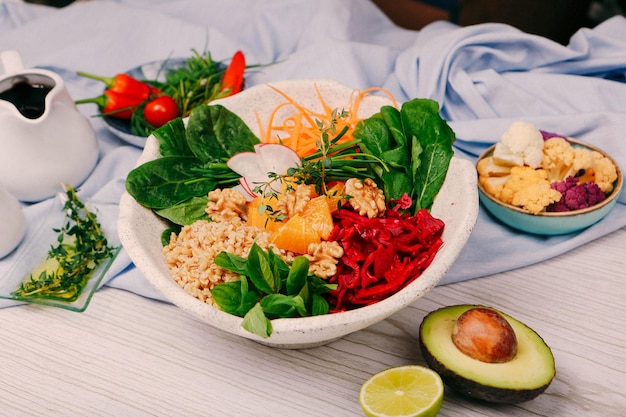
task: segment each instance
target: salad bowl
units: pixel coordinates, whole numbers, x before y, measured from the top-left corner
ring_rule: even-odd
[[[442,238],[444,242],[431,264],[420,276],[395,294],[374,304],[345,312],[302,318],[272,319],[273,332],[270,337],[263,338],[241,328],[242,318],[226,313],[211,305],[197,299],[184,290],[170,277],[162,251],[161,234],[169,225],[150,210],[140,205],[126,192],[121,198],[118,231],[120,240],[131,259],[148,281],[172,303],[196,319],[224,331],[274,347],[285,348],[302,348],[322,345],[379,322],[411,304],[426,294],[437,285],[454,263],[469,238],[477,217],[478,201],[475,169],[472,162],[453,156],[442,187],[435,199],[430,213],[446,223]],[[271,86],[278,89],[302,105],[314,108],[320,105],[316,87],[329,107],[338,108],[346,107],[354,90],[333,80],[307,80],[276,82],[252,87],[234,96],[213,102],[222,105],[235,113],[258,135],[258,119],[266,120],[274,107],[285,101]],[[367,117],[378,112],[381,106],[391,104],[387,97],[371,95],[366,97],[359,107],[361,117]],[[157,139],[150,135],[137,165],[159,157],[159,147]]]
[[[601,202],[585,208],[570,211],[556,212],[545,211],[534,214],[523,208],[502,202],[489,193],[482,184],[478,182],[479,201],[493,216],[504,224],[515,229],[528,233],[547,236],[562,235],[578,232],[597,223],[607,216],[618,200],[623,188],[623,175],[621,169],[613,158],[601,149],[568,137],[568,139],[572,146],[598,152],[611,160],[617,172],[617,178],[613,184],[613,190]],[[477,160],[477,166],[480,160],[493,155],[495,145],[491,145]]]

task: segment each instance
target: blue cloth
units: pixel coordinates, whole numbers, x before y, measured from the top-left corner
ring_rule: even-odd
[[[626,120],[626,19],[616,16],[593,30],[581,29],[567,46],[500,24],[487,24],[461,28],[451,23],[437,22],[418,32],[398,28],[368,0],[333,1],[225,0],[104,0],[76,3],[61,9],[20,3],[0,1],[0,50],[18,49],[27,67],[46,67],[62,75],[73,98],[78,99],[100,95],[103,85],[74,75],[77,70],[110,76],[144,63],[165,58],[189,56],[191,50],[210,50],[214,59],[228,59],[237,48],[245,52],[249,64],[273,64],[252,72],[247,80],[247,86],[284,79],[303,78],[333,78],[358,90],[377,85],[387,87],[401,102],[420,96],[440,101],[442,112],[457,134],[456,151],[459,156],[473,160],[484,148],[498,140],[511,122],[522,118],[545,130],[576,137],[609,151],[622,167],[626,167],[626,148],[623,144]],[[452,283],[533,264],[565,252],[626,225],[626,192],[606,219],[582,232],[560,237],[539,237],[517,232],[497,222],[482,209],[469,243],[442,283]],[[98,137],[101,156],[98,166],[80,189],[84,198],[117,202],[123,191],[125,175],[134,165],[142,150],[129,145],[109,132],[99,118],[90,118]],[[104,284],[153,298],[162,299],[122,251]],[[48,202],[25,206],[28,225],[26,240],[32,234]],[[0,276],[10,268],[15,254],[0,260]],[[88,116],[96,115],[95,107],[84,105],[79,109]]]

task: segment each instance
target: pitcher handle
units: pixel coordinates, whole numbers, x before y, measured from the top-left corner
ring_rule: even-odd
[[[15,50],[7,50],[0,53],[0,61],[4,69],[4,73],[7,74],[19,72],[24,69],[23,62],[21,56],[19,52]]]

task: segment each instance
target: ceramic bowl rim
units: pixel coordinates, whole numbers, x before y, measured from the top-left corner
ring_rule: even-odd
[[[517,213],[534,217],[557,218],[571,217],[588,213],[593,212],[610,204],[620,196],[623,186],[623,175],[620,167],[615,160],[609,154],[598,147],[579,140],[567,137],[566,140],[572,144],[581,147],[587,148],[600,153],[611,161],[616,168],[617,174],[617,178],[614,182],[614,188],[610,195],[601,202],[589,207],[582,209],[574,210],[567,212],[542,212],[534,214],[527,210],[507,203],[502,202],[486,191],[480,182],[478,182],[478,188],[482,195],[494,203],[505,208]],[[493,152],[496,145],[492,144],[478,158],[475,164],[476,169],[479,162],[486,157],[490,156]]]
[[[473,164],[467,159],[453,157],[450,172],[463,178],[463,185],[467,192],[460,201],[442,202],[441,208],[445,204],[467,207],[465,215],[459,218],[455,227],[451,229],[456,231],[454,235],[446,241],[429,267],[424,270],[421,276],[406,286],[400,291],[374,304],[349,311],[329,315],[272,320],[274,332],[271,338],[263,339],[242,329],[240,325],[243,319],[225,312],[194,297],[178,285],[171,276],[161,277],[161,267],[145,256],[132,257],[140,251],[145,251],[146,244],[136,240],[136,233],[134,229],[141,227],[131,223],[132,217],[147,209],[138,205],[126,191],[121,198],[118,233],[131,258],[143,274],[148,274],[147,280],[172,303],[203,323],[224,331],[265,344],[277,347],[299,348],[324,344],[334,340],[326,336],[330,328],[335,329],[336,339],[369,326],[385,318],[406,307],[428,292],[440,282],[456,260],[468,240],[478,215],[478,194],[475,190],[476,178]],[[291,83],[322,86],[348,92],[355,90],[334,80],[324,79],[299,79],[270,82],[258,86],[283,88]],[[151,154],[158,151],[158,141],[151,134],[137,163],[138,165],[152,158]],[[302,344],[278,341],[297,336],[305,340]],[[225,101],[220,100],[210,104],[223,104],[227,107]],[[313,341],[316,337],[315,333],[325,338]]]

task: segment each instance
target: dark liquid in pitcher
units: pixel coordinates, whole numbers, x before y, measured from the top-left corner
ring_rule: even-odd
[[[0,99],[13,103],[20,113],[25,117],[31,119],[36,119],[43,115],[45,108],[45,97],[52,87],[41,84],[31,84],[24,82],[14,84],[10,89],[0,92]]]

